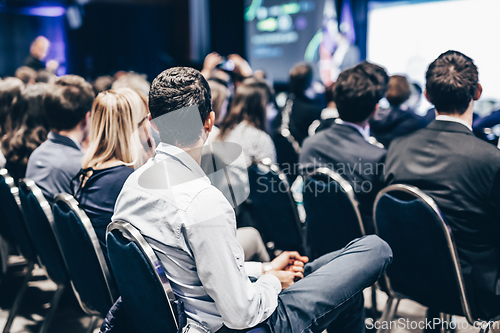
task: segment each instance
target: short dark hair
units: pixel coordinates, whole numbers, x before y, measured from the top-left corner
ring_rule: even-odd
[[[355,123],[365,121],[374,111],[376,105],[385,94],[387,90],[389,78],[384,68],[366,61],[352,68],[344,70],[339,76],[334,87],[334,98],[341,120]]]
[[[313,68],[311,64],[302,62],[294,66],[290,72],[290,91],[297,96],[300,96],[304,94],[305,90],[307,90],[311,84],[313,79]]]
[[[411,89],[410,84],[405,76],[399,75],[392,75],[389,80],[388,89],[386,94],[386,98],[392,106],[398,106],[408,100],[411,95]]]
[[[196,142],[200,137],[203,125],[209,116],[212,110],[211,103],[211,92],[208,83],[203,76],[198,70],[187,67],[174,67],[164,71],[155,78],[151,85],[149,93],[149,107],[151,114],[160,133],[161,141],[167,143],[176,145],[187,146]],[[161,121],[160,117],[181,109],[183,109],[173,117],[169,117],[168,121]],[[192,106],[196,106],[198,110],[199,116],[187,111],[193,110]],[[201,123],[198,128],[198,118],[201,118]]]
[[[478,71],[472,59],[457,51],[450,50],[442,54],[430,64],[426,73],[426,85],[427,95],[432,104],[435,106],[438,113],[451,114],[462,114],[466,111],[478,88]]]
[[[45,94],[44,101],[44,112],[51,129],[59,131],[73,129],[78,123],[84,119],[86,115],[91,109],[95,95],[92,86],[81,77],[76,75],[67,75],[57,79],[52,88]]]

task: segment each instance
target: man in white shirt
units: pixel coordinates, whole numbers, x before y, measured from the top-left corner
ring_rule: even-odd
[[[151,114],[162,141],[156,151],[156,156],[128,178],[116,203],[113,221],[124,220],[138,228],[153,248],[160,259],[177,297],[182,302],[188,319],[183,332],[230,332],[249,329],[258,325],[266,325],[273,332],[320,332],[328,327],[335,332],[364,332],[363,296],[361,291],[375,282],[381,275],[393,257],[389,245],[374,235],[352,241],[346,248],[326,255],[311,263],[297,252],[285,252],[270,263],[244,262],[244,254],[235,237],[236,225],[233,208],[220,191],[213,187],[200,166],[203,146],[214,123],[209,85],[199,72],[190,68],[179,67],[166,70],[155,79],[151,86],[149,100]]]

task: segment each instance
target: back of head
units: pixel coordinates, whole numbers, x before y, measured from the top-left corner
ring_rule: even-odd
[[[409,83],[405,76],[398,75],[394,75],[390,77],[386,97],[389,102],[391,106],[398,106],[405,102],[410,97],[411,93],[411,88]]]
[[[107,75],[105,76],[101,76],[94,80],[92,84],[95,93],[97,94],[103,91],[105,91],[111,89],[112,85],[115,80],[112,76]]]
[[[330,103],[335,102],[334,95],[335,82],[326,87],[325,92],[325,101],[327,105],[327,107]]]
[[[113,82],[111,87],[112,89],[125,88],[130,88],[134,90],[139,91],[147,95],[149,93],[150,83],[146,80],[146,76],[144,75],[133,72],[129,72],[120,76],[117,80]]]
[[[389,78],[385,70],[379,66],[366,61],[354,67],[341,72],[334,86],[334,96],[338,111],[341,119],[348,122],[357,123],[367,120],[375,110],[376,105],[385,94],[387,89]]]
[[[9,116],[13,110],[13,106],[17,101],[25,84],[20,80],[16,78],[10,77],[4,80],[0,81],[0,136],[4,135],[7,131],[9,126],[7,126],[7,119],[10,118]]]
[[[35,83],[37,76],[37,72],[33,69],[29,67],[25,66],[22,66],[17,69],[15,73],[15,77],[21,80],[26,85],[30,83]]]
[[[272,91],[265,81],[261,79],[252,78],[248,78],[237,88],[231,103],[229,111],[220,128],[220,138],[224,139],[226,136],[235,126],[244,121],[248,122],[252,126],[261,130],[265,131],[266,121],[266,108],[272,96]]]
[[[290,91],[297,96],[303,96],[305,91],[310,87],[313,79],[313,69],[311,65],[307,63],[300,63],[295,65],[290,72]]]
[[[37,83],[53,83],[56,79],[57,78],[55,74],[54,73],[50,71],[45,69],[42,69],[37,71],[37,75],[36,80]]]
[[[438,113],[447,114],[462,114],[466,111],[478,88],[478,71],[472,59],[457,51],[447,51],[441,55],[429,65],[426,75],[426,90],[427,96],[432,104],[434,104]]]
[[[149,93],[149,110],[160,133],[161,141],[167,143],[175,145],[188,147],[198,141],[202,133],[203,126],[209,115],[212,110],[211,103],[211,93],[208,83],[200,72],[192,68],[186,67],[174,67],[164,71],[156,77],[151,85]]]
[[[50,86],[44,83],[38,83],[25,87],[22,91],[19,98],[15,104],[13,112],[10,114],[7,121],[10,125],[10,130],[2,139],[2,149],[7,160],[11,162],[26,164],[28,159],[31,154],[40,144],[46,140],[48,131],[49,130],[45,120],[43,109],[43,98]]]
[[[100,166],[101,164],[114,158],[130,166],[138,163],[139,155],[138,133],[137,129],[140,122],[147,114],[147,110],[143,100],[139,94],[130,88],[120,88],[118,89],[113,89],[102,92],[96,97],[92,107],[89,136],[89,146],[82,161],[83,167],[86,168],[91,167],[95,168]]]
[[[216,123],[219,119],[219,115],[224,114],[225,116],[227,109],[226,111],[222,110],[230,94],[230,92],[228,88],[222,84],[217,80],[209,79],[208,82],[211,90],[212,102],[212,109],[215,113]],[[227,102],[225,107],[227,108]]]
[[[91,110],[93,101],[95,95],[92,86],[81,77],[74,75],[68,75],[58,78],[53,86],[47,93],[44,99],[44,108],[46,117],[51,129],[58,131],[74,129],[73,128],[86,117],[87,112]]]

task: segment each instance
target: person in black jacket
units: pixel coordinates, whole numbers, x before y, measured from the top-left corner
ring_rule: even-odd
[[[449,51],[440,55],[429,67],[426,74],[426,89],[425,94],[428,100],[435,105],[438,114],[435,120],[425,128],[407,137],[395,139],[388,152],[386,162],[386,176],[385,180],[387,184],[408,184],[416,186],[432,197],[443,214],[453,233],[466,284],[466,290],[475,301],[475,311],[486,319],[500,313],[500,220],[500,149],[475,137],[472,132],[473,102],[480,97],[482,89],[478,81],[478,72],[473,60],[458,51]]]
[[[291,134],[301,146],[303,141],[308,135],[308,131],[309,127],[314,120],[319,119],[322,110],[322,106],[312,100],[311,95],[307,92],[312,91],[313,74],[313,70],[312,66],[306,63],[301,63],[292,68],[290,75],[290,84],[291,92],[294,96],[293,100],[293,104],[290,116],[290,120],[289,129]]]
[[[38,36],[32,43],[30,49],[30,53],[24,62],[24,66],[30,67],[36,71],[41,69],[45,69],[46,66],[44,60],[46,58],[50,45],[49,41],[46,37],[42,36]]]
[[[372,209],[375,196],[382,186],[386,150],[373,145],[369,142],[370,136],[368,123],[378,108],[378,102],[386,94],[389,77],[383,68],[368,62],[364,62],[354,67],[343,71],[339,76],[334,89],[334,97],[340,117],[327,129],[321,131],[305,140],[299,160],[299,165],[302,173],[306,174],[319,167],[329,167],[338,173],[350,183],[360,204],[360,210],[367,232],[373,232]]]
[[[423,118],[417,115],[412,111],[407,109],[403,104],[408,100],[411,94],[411,90],[410,85],[406,77],[399,75],[394,75],[390,77],[386,99],[390,102],[390,107],[386,109],[379,109],[376,116],[370,122],[370,126],[371,134],[383,145],[388,148],[391,142],[394,138],[410,134],[419,129],[426,127],[427,123]]]

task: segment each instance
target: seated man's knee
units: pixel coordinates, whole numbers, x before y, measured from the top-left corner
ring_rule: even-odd
[[[383,240],[379,237],[375,235],[368,235],[370,236],[365,236],[362,240],[372,253],[374,257],[382,261],[383,264],[388,265],[392,261],[393,255],[392,250],[388,244]]]

